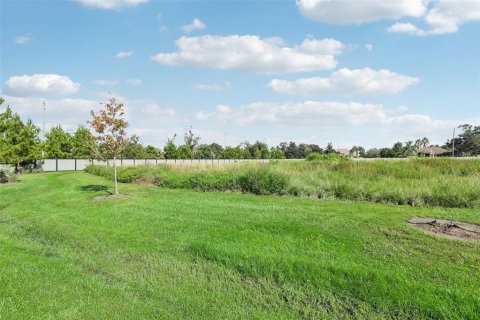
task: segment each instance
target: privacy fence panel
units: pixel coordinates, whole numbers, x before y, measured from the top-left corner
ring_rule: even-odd
[[[191,159],[117,159],[116,162],[118,167],[138,166],[147,165],[186,165],[184,166],[192,165],[196,166],[209,165],[215,165],[230,164],[244,162],[256,162],[265,163],[271,160],[267,159]],[[88,165],[92,164],[96,165],[113,166],[113,160],[81,159],[45,159],[37,161],[37,168],[42,171],[48,172],[63,171],[80,171],[85,169]]]

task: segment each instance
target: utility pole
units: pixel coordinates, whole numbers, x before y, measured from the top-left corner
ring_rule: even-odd
[[[43,112],[42,119],[43,125],[42,123],[43,137],[42,155],[42,158],[46,157],[45,156],[45,150],[44,152],[45,144],[45,138],[46,134],[45,123],[46,103],[45,98],[43,101]]]
[[[46,106],[46,102],[47,101],[43,100],[43,114],[42,118],[43,124],[43,140],[45,140],[45,118]]]
[[[452,142],[453,146],[452,151],[452,157],[456,156],[455,155],[455,128],[453,128],[453,135]]]

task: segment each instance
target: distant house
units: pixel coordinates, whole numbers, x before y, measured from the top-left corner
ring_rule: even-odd
[[[423,147],[416,150],[417,154],[422,155],[433,157],[437,156],[446,155],[450,153],[450,151],[436,146],[430,146],[428,147]]]
[[[344,156],[349,156],[349,150],[347,149],[335,149],[336,152]]]

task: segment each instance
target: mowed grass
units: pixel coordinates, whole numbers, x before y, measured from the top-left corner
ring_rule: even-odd
[[[365,319],[477,319],[480,312],[480,244],[437,237],[406,225],[405,220],[417,216],[438,217],[480,223],[480,211],[472,209],[437,209],[354,202],[192,191],[131,184],[120,185],[121,192],[128,194],[128,198],[93,201],[94,196],[105,194],[111,182],[103,178],[83,173],[53,173],[20,176],[20,183],[0,186],[0,319]]]

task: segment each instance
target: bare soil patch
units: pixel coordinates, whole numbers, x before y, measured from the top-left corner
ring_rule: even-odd
[[[433,218],[415,218],[408,220],[408,223],[416,227],[424,230],[430,233],[455,239],[466,240],[480,242],[480,226],[473,224],[455,221],[446,220]]]
[[[110,195],[100,196],[94,197],[94,201],[102,201],[112,199],[118,199],[127,198],[130,196],[125,194],[124,194],[121,194],[117,195]]]

